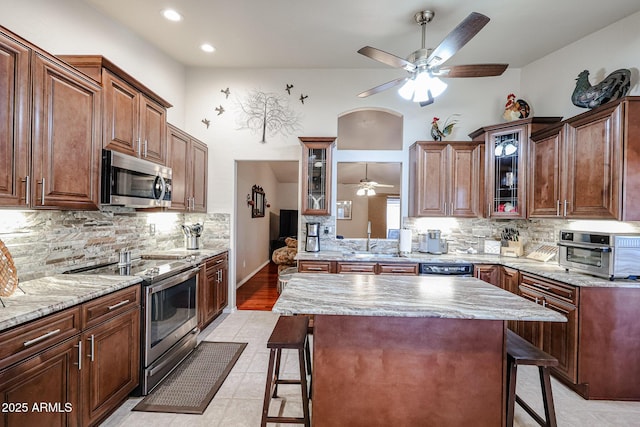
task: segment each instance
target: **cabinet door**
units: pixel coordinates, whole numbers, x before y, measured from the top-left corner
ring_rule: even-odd
[[[622,138],[620,134],[621,108],[619,107],[612,113],[606,110],[600,113],[577,122],[569,122],[567,128],[566,147],[564,152],[566,171],[566,187],[564,191],[563,209],[566,217],[583,218],[617,218],[620,213],[619,204],[619,175],[622,171],[622,164],[620,160],[622,148],[621,144]]]
[[[0,152],[0,206],[15,207],[28,207],[29,203],[27,196],[27,175],[29,175],[29,153],[30,111],[29,96],[30,92],[29,65],[29,49],[25,46],[0,32],[0,69],[4,71],[0,76],[0,139],[2,146]]]
[[[191,204],[191,211],[207,213],[207,194],[208,160],[208,150],[207,145],[199,141],[191,139],[191,146],[191,195],[192,199]]]
[[[141,147],[140,157],[147,160],[160,164],[165,165],[167,160],[166,112],[165,108],[157,103],[140,94],[139,96],[140,104],[139,109],[140,113],[139,118],[139,136]]]
[[[216,292],[216,313],[221,312],[228,304],[228,268],[226,262],[223,267],[222,265],[219,270],[219,279],[217,283]]]
[[[526,186],[526,153],[528,138],[528,128],[526,124],[503,130],[488,133],[486,145],[487,169],[486,193],[488,202],[488,216],[498,218],[526,218],[526,196],[525,192]]]
[[[427,144],[416,144],[415,153],[415,171],[412,171],[414,175],[411,179],[415,180],[414,192],[409,196],[414,199],[412,213],[413,216],[446,216],[449,205],[447,178],[448,168],[447,144],[441,143],[429,143]]]
[[[79,353],[78,339],[72,338],[0,372],[0,392],[3,409],[0,419],[0,427],[54,426],[67,427],[79,425],[80,406],[78,401],[79,379],[78,363]],[[58,406],[54,408],[45,408],[40,412],[33,409],[34,404],[39,406],[41,402]],[[4,406],[4,404],[26,403],[27,407],[21,406],[16,407]]]
[[[105,107],[103,126],[103,144],[104,148],[112,149],[133,156],[138,156],[140,149],[139,137],[138,133],[139,125],[139,106],[138,91],[134,88],[122,80],[108,72],[103,71],[104,109]]]
[[[449,184],[449,208],[447,212],[449,216],[460,217],[478,217],[480,208],[479,201],[481,192],[480,187],[480,156],[481,150],[478,144],[472,143],[451,143],[449,151],[449,170],[448,174]]]
[[[562,215],[561,197],[561,180],[560,161],[562,138],[562,131],[536,141],[530,140],[529,193],[529,217],[554,217]]]
[[[518,270],[506,267],[500,267],[500,278],[501,288],[507,291],[517,295],[520,279],[520,273]],[[511,330],[517,333],[518,329],[518,321],[514,320],[508,320],[507,323],[507,327]]]
[[[567,317],[568,322],[545,322],[542,327],[543,329],[543,341],[542,350],[556,358],[559,362],[558,366],[552,369],[574,383],[577,383],[577,311],[576,306],[556,299],[548,296],[545,296],[543,305],[550,309],[558,312]]]
[[[495,285],[493,286],[501,287],[500,269],[500,265],[492,265],[474,264],[474,276],[479,279],[486,282]]]
[[[517,326],[517,334],[538,348],[542,348],[542,323],[537,321],[518,321]],[[541,302],[543,295],[522,286],[520,286],[520,296],[537,304]]]
[[[175,127],[168,125],[168,165],[172,170],[172,189],[171,210],[187,210],[190,197],[188,180],[190,179],[189,168],[189,153],[190,139],[188,135]]]
[[[116,407],[139,383],[140,355],[140,312],[138,308],[120,315],[110,320],[84,332],[82,336],[84,350],[82,373],[83,425],[89,425],[103,417]]]
[[[331,197],[331,185],[332,151],[334,137],[299,137],[303,147],[303,153],[302,160],[303,164],[302,189],[302,215],[330,215]]]
[[[99,201],[99,174],[101,151],[99,140],[100,136],[100,86],[81,74],[36,52],[33,67],[33,105],[34,118],[32,148],[33,178],[36,182],[32,183],[32,206],[39,208],[65,208],[79,210],[97,209]]]
[[[199,327],[202,329],[208,325],[215,315],[217,307],[216,294],[216,290],[218,278],[217,271],[214,269],[206,269],[206,267],[201,270],[198,293],[199,297],[198,296]]]

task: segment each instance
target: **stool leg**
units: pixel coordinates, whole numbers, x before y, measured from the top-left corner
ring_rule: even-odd
[[[298,352],[299,359],[300,377],[302,404],[304,423],[305,427],[310,427],[309,400],[309,396],[307,387],[306,368],[306,364],[305,360],[304,349],[299,349]]]
[[[275,350],[276,352],[275,366],[274,377],[274,386],[273,393],[272,397],[276,398],[277,396],[278,398],[277,393],[280,376],[281,358],[281,348],[280,350],[279,348]]]
[[[305,350],[306,360],[307,372],[309,376],[309,399],[313,398],[312,397],[312,377],[313,379],[312,372],[312,366],[311,361],[310,346],[308,336],[307,339],[305,343]]]
[[[508,375],[507,380],[508,388],[507,411],[507,418],[506,427],[512,427],[514,422],[514,415],[516,395],[516,387],[517,369],[517,365],[514,360],[510,359],[508,363]]]
[[[271,348],[268,367],[267,378],[265,389],[265,392],[263,404],[263,408],[261,422],[261,427],[266,427],[268,414],[270,403],[271,388],[273,383],[274,367],[275,358],[276,350]]]
[[[557,427],[556,419],[551,387],[550,376],[548,367],[539,367],[539,371],[545,415],[546,425],[548,427]]]

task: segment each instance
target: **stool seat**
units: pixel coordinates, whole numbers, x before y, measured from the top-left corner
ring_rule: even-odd
[[[309,325],[309,316],[280,316],[267,343],[270,353],[263,406],[261,426],[265,427],[267,423],[298,423],[310,427],[309,401],[310,393],[307,383],[307,373],[311,376],[311,365],[309,341],[307,337],[307,332]],[[277,397],[278,384],[300,384],[301,390],[303,417],[269,416],[269,408],[272,397]],[[280,379],[281,358],[282,350],[297,350],[300,375],[300,379]]]
[[[506,334],[507,352],[508,372],[507,383],[508,381],[507,411],[507,427],[513,427],[514,417],[515,403],[519,404],[539,425],[547,427],[557,427],[549,373],[550,367],[558,365],[558,360],[552,356],[546,353],[508,329]],[[540,417],[533,409],[516,394],[516,387],[517,367],[521,365],[538,366],[542,393],[542,398],[544,406],[545,418]]]

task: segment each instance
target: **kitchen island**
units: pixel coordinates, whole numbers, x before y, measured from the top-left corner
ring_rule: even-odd
[[[415,426],[419,425],[450,426],[499,426],[505,423],[506,363],[505,332],[507,320],[526,320],[556,322],[567,321],[564,316],[474,278],[447,276],[401,276],[294,274],[273,308],[274,312],[287,315],[314,314],[313,359],[313,425],[317,427],[342,425],[357,426]]]

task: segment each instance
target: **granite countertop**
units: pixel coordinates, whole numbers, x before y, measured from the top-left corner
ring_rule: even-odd
[[[59,274],[20,283],[19,288],[11,296],[0,298],[2,302],[0,306],[0,331],[34,320],[124,288],[140,283],[142,279],[136,276],[126,276],[70,274]]]
[[[467,262],[475,264],[498,264],[560,282],[579,287],[611,287],[640,288],[640,280],[617,279],[613,281],[573,271],[566,272],[564,268],[560,267],[556,261],[542,262],[525,258],[504,257],[499,255],[481,254],[453,253],[438,255],[416,252],[400,255],[395,254],[361,253],[354,253],[334,251],[323,251],[314,253],[300,252],[296,255],[296,259],[314,261],[381,262],[387,263],[400,262]]]
[[[181,259],[193,257],[193,262],[198,263],[202,262],[207,259],[228,251],[230,249],[225,246],[221,246],[217,247],[209,247],[196,250],[189,250],[182,248],[178,248],[167,250],[148,252],[143,252],[142,257],[152,259]]]
[[[300,314],[407,317],[429,317],[459,319],[513,320],[567,322],[566,317],[556,312],[524,299],[478,279],[470,277],[446,276],[400,276],[321,274],[300,273],[293,275],[272,310],[277,313],[289,315]]]

